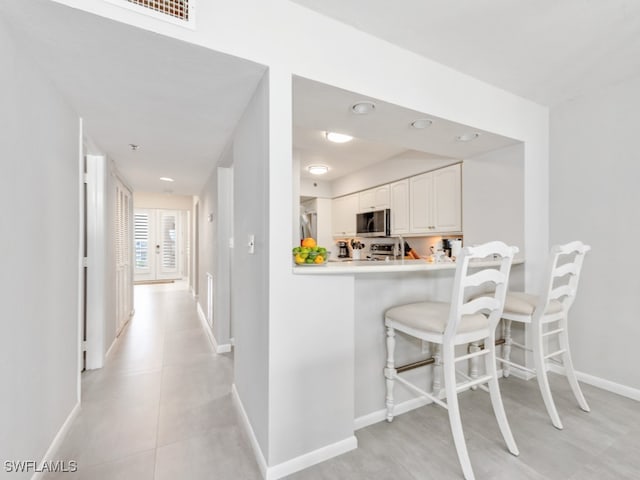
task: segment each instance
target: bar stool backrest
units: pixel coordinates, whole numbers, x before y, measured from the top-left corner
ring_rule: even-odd
[[[518,252],[518,248],[499,241],[495,241],[476,246],[465,247],[458,256],[449,317],[444,336],[444,342],[455,339],[463,315],[482,313],[488,316],[489,322],[489,329],[493,331],[501,317],[504,304],[511,267],[514,255]],[[484,260],[499,260],[499,269],[492,266],[474,268],[472,260]],[[469,300],[473,295],[468,290],[482,288],[482,295]],[[471,266],[472,272],[468,272]]]
[[[591,247],[579,241],[574,241],[563,245],[557,245],[552,247],[549,258],[543,291],[539,298],[535,311],[539,315],[544,315],[551,301],[556,300],[560,302],[563,306],[564,312],[568,311],[574,302],[584,258]]]

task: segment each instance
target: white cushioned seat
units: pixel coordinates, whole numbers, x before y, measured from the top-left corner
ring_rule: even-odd
[[[504,312],[523,315],[532,315],[539,301],[539,296],[525,293],[523,292],[508,292],[505,299]],[[562,303],[555,299],[549,301],[545,314],[552,314],[561,312],[563,309]]]
[[[438,302],[419,302],[391,308],[385,314],[385,318],[404,325],[413,329],[418,330],[443,334],[446,328],[449,315],[450,303]],[[489,325],[489,320],[484,314],[480,313],[468,315],[463,315],[458,329],[458,333],[463,333],[486,329]]]

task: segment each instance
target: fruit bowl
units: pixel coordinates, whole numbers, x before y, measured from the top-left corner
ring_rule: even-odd
[[[296,247],[292,253],[293,263],[297,266],[321,266],[326,265],[331,252],[321,247],[313,247],[316,249],[306,249],[303,247]]]

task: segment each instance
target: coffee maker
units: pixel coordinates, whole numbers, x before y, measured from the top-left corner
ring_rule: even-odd
[[[347,241],[340,241],[336,242],[338,249],[338,258],[349,258],[349,254],[348,243]]]

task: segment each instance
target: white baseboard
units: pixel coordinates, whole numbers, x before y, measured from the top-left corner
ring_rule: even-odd
[[[235,383],[232,387],[232,396],[242,422],[243,426],[249,437],[261,474],[265,480],[277,480],[329,459],[357,448],[357,440],[354,435],[343,440],[307,453],[273,466],[268,466],[251,425],[236,388]]]
[[[53,440],[40,463],[42,465],[48,462],[52,463],[56,461],[54,457],[69,430],[72,423],[80,411],[80,402],[78,401],[73,408],[67,418],[62,425]],[[31,480],[38,480],[43,477],[43,472],[36,472],[31,478]]]
[[[624,385],[591,375],[576,371],[576,376],[579,381],[634,400],[640,401],[640,389],[638,389]],[[564,367],[559,365],[551,364],[550,363],[549,370],[555,373],[565,375]]]
[[[219,354],[231,352],[232,348],[231,343],[223,344],[218,344],[218,343],[214,336],[211,328],[206,319],[206,316],[199,302],[196,302],[197,308],[198,316],[202,324],[204,330],[213,347],[215,352]]]
[[[312,451],[276,465],[272,467],[268,467],[265,480],[275,480],[280,479],[292,474],[357,448],[357,438],[353,435],[345,439]]]
[[[358,430],[383,421],[386,420],[386,416],[387,412],[385,407],[383,409],[358,417],[354,421],[354,430]],[[433,403],[431,400],[425,397],[417,397],[395,405],[394,410],[394,416],[403,414],[412,410],[419,408],[428,404]]]
[[[256,437],[236,388],[235,384],[232,384],[232,398],[238,412],[242,425],[248,436],[261,473],[263,478],[266,478],[268,468],[267,463]]]
[[[118,340],[118,337],[116,336],[113,341],[106,353],[105,356],[105,362],[110,355],[115,345]]]

